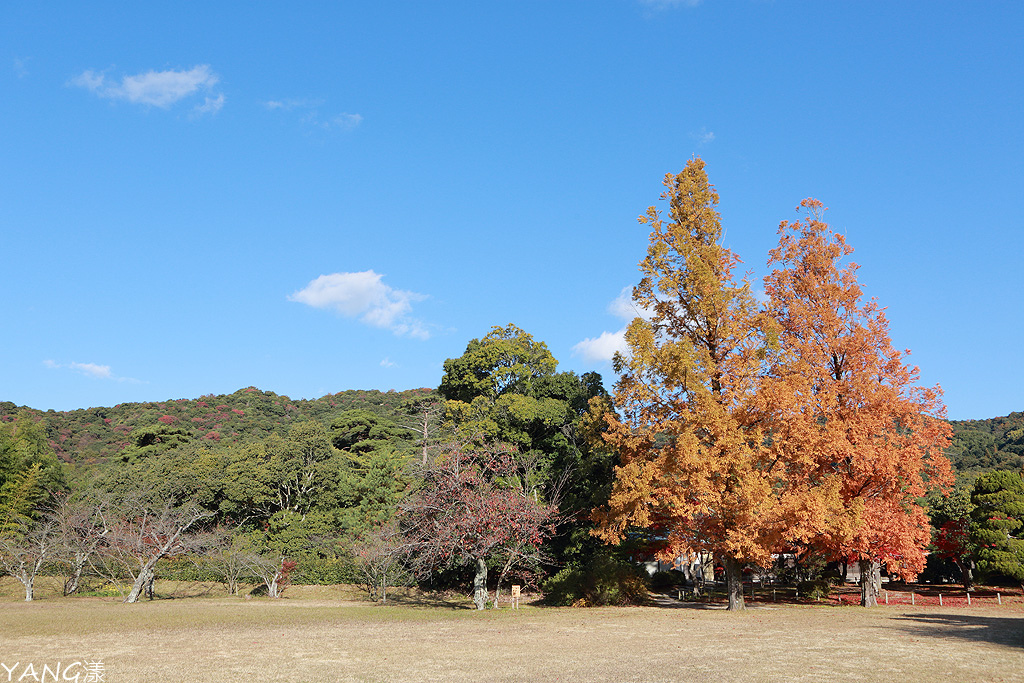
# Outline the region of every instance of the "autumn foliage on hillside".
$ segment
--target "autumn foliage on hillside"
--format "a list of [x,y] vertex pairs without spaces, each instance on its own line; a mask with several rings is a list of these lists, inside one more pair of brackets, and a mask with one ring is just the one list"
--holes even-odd
[[44,427],[51,449],[66,462],[89,463],[106,460],[147,439],[147,431],[158,439],[163,435],[180,440],[203,440],[211,442],[235,443],[261,439],[272,433],[285,434],[292,424],[308,420],[317,420],[328,424],[344,411],[362,409],[392,420],[402,414],[402,404],[415,398],[432,395],[433,389],[417,389],[404,391],[350,390],[326,395],[317,399],[296,399],[248,386],[230,394],[203,396],[197,399],[175,399],[155,402],[133,403],[68,411],[43,411],[17,406],[9,402],[0,402],[0,422],[11,422],[18,416],[35,421]]

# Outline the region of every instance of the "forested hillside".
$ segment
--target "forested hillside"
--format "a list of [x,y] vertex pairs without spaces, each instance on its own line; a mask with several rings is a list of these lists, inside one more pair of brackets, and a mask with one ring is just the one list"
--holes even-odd
[[946,454],[959,472],[971,472],[995,469],[1000,470],[1021,470],[1024,466],[1024,412],[1013,412],[1006,416],[979,420],[950,421],[954,431],[952,443]]
[[[59,457],[68,463],[94,463],[117,455],[132,443],[132,435],[142,436],[141,429],[159,429],[170,435],[177,433],[188,438],[229,443],[261,438],[271,433],[284,433],[290,425],[307,420],[329,423],[344,411],[358,409],[367,410],[390,421],[401,423],[413,420],[406,409],[410,401],[432,395],[434,390],[426,388],[401,391],[347,390],[312,400],[296,399],[248,386],[231,394],[207,395],[194,399],[174,399],[158,402],[130,403],[60,412],[20,407],[9,401],[0,401],[0,421],[9,422],[21,414],[42,422],[51,446]],[[1024,412],[1013,412],[1006,416],[979,420],[951,420],[954,436],[947,454],[957,472],[975,472],[993,469],[1018,470],[1024,468]]]
[[131,403],[61,412],[44,411],[0,401],[0,422],[10,422],[20,415],[42,422],[54,452],[66,462],[87,464],[102,461],[119,454],[130,445],[142,445],[159,432],[164,439],[173,438],[228,443],[259,439],[273,433],[283,434],[293,424],[309,420],[329,423],[344,411],[360,409],[399,423],[411,419],[402,409],[412,400],[430,395],[434,390],[424,388],[403,391],[351,390],[328,395],[314,400],[297,400],[253,387],[248,387],[226,395],[206,395],[196,399],[175,399],[159,402]]

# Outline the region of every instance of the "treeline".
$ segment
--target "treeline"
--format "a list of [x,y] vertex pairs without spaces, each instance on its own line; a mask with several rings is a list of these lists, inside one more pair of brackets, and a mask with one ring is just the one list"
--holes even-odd
[[[310,419],[328,424],[343,412],[360,408],[393,422],[403,422],[417,418],[408,412],[409,401],[431,395],[436,390],[427,388],[401,391],[349,390],[311,400],[296,399],[248,386],[231,394],[209,395],[194,399],[173,399],[159,402],[129,403],[68,411],[43,411],[0,400],[0,422],[11,422],[20,416],[40,426],[44,437],[56,455],[65,462],[92,465],[121,456],[124,450],[139,443],[145,433],[177,434],[190,440],[202,440],[220,443],[237,443],[261,438],[272,433],[284,434],[292,424]],[[1013,412],[1006,416],[979,420],[949,420],[954,436],[945,453],[956,471],[971,480],[979,473],[991,470],[1021,470],[1024,466],[1024,412]]]
[[[590,533],[589,512],[607,497],[615,459],[599,437],[610,402],[599,375],[560,372],[546,345],[511,324],[470,342],[464,355],[447,361],[439,390],[394,393],[348,392],[349,401],[294,403],[250,388],[226,397],[117,407],[111,411],[76,411],[75,421],[23,411],[0,424],[1,520],[8,573],[22,579],[30,596],[32,567],[56,563],[69,572],[67,586],[77,589],[82,571],[124,588],[126,600],[135,601],[160,573],[183,571],[173,557],[191,557],[199,573],[236,586],[239,577],[225,567],[272,568],[261,580],[273,596],[284,581],[341,582],[363,581],[372,595],[384,598],[389,583],[425,580],[435,586],[460,584],[475,576],[478,604],[486,604],[489,586],[512,581],[535,585],[557,573],[560,585],[583,586],[586,569],[595,553],[612,557]],[[46,427],[94,426],[97,419],[109,426],[145,422],[129,431],[121,448],[99,461],[66,463],[56,457]],[[206,428],[217,425],[232,438],[208,439]],[[580,588],[573,588],[562,600],[578,600]],[[612,560],[635,574],[625,556]],[[290,421],[269,422],[268,412]],[[223,426],[239,420],[234,435]]]

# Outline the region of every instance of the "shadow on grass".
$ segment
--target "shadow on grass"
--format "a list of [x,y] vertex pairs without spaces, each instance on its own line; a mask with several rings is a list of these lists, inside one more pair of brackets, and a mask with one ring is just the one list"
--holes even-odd
[[895,618],[901,630],[923,637],[954,638],[975,642],[985,642],[1024,649],[1024,619],[1016,618],[938,613],[940,614],[905,614]]
[[476,609],[465,597],[440,593],[425,593],[423,594],[410,594],[406,595],[400,594],[388,595],[386,604],[410,607],[437,608],[456,610]]
[[655,594],[653,593],[649,595],[649,605],[667,609],[686,609],[709,610],[720,610],[724,608],[723,605],[703,600],[679,600],[664,594]]

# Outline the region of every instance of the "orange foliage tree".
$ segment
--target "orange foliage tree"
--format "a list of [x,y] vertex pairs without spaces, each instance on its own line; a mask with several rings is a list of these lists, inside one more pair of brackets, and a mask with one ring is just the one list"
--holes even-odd
[[733,277],[739,258],[720,244],[721,230],[717,193],[708,181],[702,160],[693,158],[679,175],[666,175],[662,199],[668,202],[667,219],[653,206],[638,220],[652,229],[647,255],[640,265],[642,279],[632,292],[634,301],[646,314],[634,319],[626,331],[630,354],[616,357],[617,382],[615,400],[621,414],[608,414],[607,441],[618,450],[621,461],[608,506],[595,512],[599,537],[617,543],[633,528],[648,529],[660,544],[659,556],[666,560],[689,552],[709,552],[722,559],[726,572],[730,609],[743,609],[741,574],[743,563],[770,564],[772,552],[791,538],[818,528],[828,512],[826,490],[791,481],[789,469],[779,459],[789,453],[772,447],[761,410],[760,385],[766,369],[765,354],[776,338],[774,322],[761,311],[746,280]]
[[822,220],[822,203],[809,198],[801,203],[807,219],[780,224],[780,243],[770,254],[769,265],[775,268],[765,280],[769,314],[780,324],[780,352],[772,357],[764,395],[771,395],[773,446],[788,453],[793,470],[812,486],[840,487],[843,508],[806,541],[836,559],[860,561],[863,606],[876,605],[880,563],[903,577],[913,577],[924,567],[924,549],[931,539],[927,518],[917,500],[931,487],[947,487],[952,479],[949,462],[943,455],[950,434],[939,388],[917,387],[918,369],[905,364],[905,355],[891,347],[887,317],[874,299],[865,300],[856,279],[857,264],[840,264],[854,250]]

